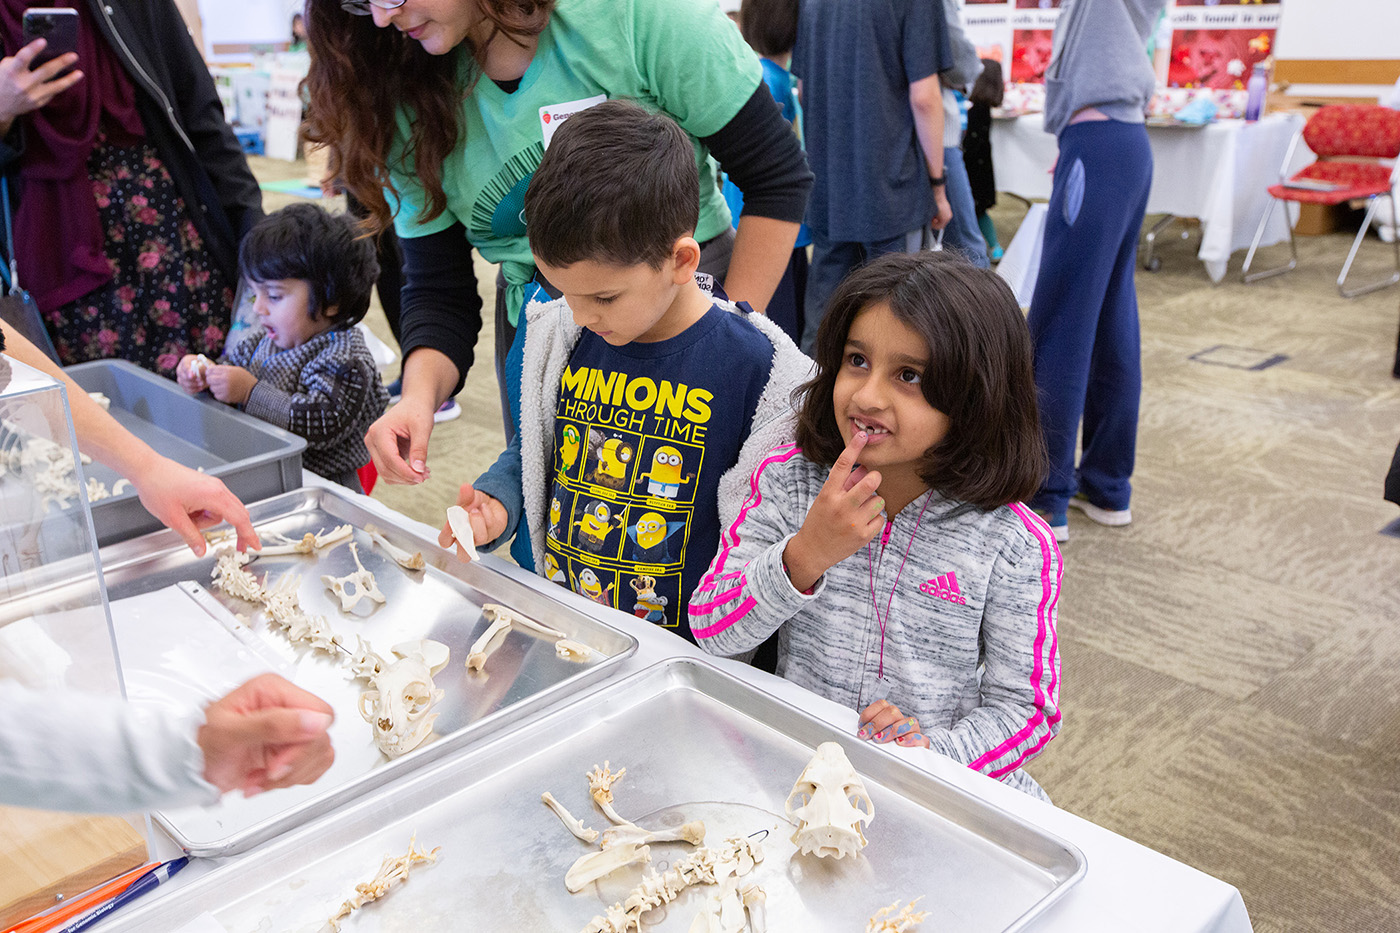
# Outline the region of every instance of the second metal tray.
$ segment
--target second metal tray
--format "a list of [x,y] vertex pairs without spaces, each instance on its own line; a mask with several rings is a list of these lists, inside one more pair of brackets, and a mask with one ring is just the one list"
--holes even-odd
[[[702,662],[674,658],[594,691],[512,733],[406,777],[328,819],[303,827],[242,862],[214,872],[114,923],[113,930],[177,929],[207,910],[230,933],[322,931],[331,912],[376,872],[384,855],[402,855],[415,834],[420,848],[442,847],[436,864],[414,868],[406,884],[356,914],[345,928],[398,933],[451,930],[575,932],[627,894],[643,875],[638,865],[622,869],[574,895],[562,881],[570,863],[593,848],[575,839],[539,799],[549,790],[587,825],[602,831],[609,824],[590,802],[584,772],[605,760],[628,773],[614,788],[616,811],[648,829],[704,819],[710,846],[736,835],[762,835],[765,858],[751,877],[765,888],[769,931],[854,933],[881,907],[919,897],[926,930],[997,933],[1022,930],[1082,877],[1087,867],[1078,848],[1014,816]],[[783,803],[818,743],[839,741],[863,780],[876,808],[862,853],[836,861],[797,854]],[[643,929],[651,933],[684,933],[713,888],[698,884],[667,907],[645,915]],[[690,849],[684,844],[656,844],[650,866],[661,872]]]
[[[432,741],[391,762],[380,755],[357,705],[365,682],[352,679],[343,660],[294,646],[252,605],[211,588],[212,553],[198,559],[169,531],[103,548],[101,556],[128,692],[144,700],[182,705],[216,696],[255,670],[272,668],[327,701],[337,710],[332,732],[336,762],[317,783],[249,798],[229,794],[218,806],[167,811],[157,815],[178,843],[194,855],[236,854],[493,731],[505,728],[546,704],[608,676],[638,645],[632,636],[547,598],[540,592],[477,564],[463,565],[436,544],[371,513],[334,490],[309,487],[249,506],[259,533],[277,532],[294,538],[350,522],[361,561],[389,599],[382,607],[363,602],[351,614],[344,613],[320,580],[321,574],[342,575],[356,569],[348,547],[342,544],[315,556],[259,557],[247,568],[272,583],[288,574],[300,574],[299,598],[306,611],[325,616],[338,634],[362,636],[381,655],[400,642],[429,638],[448,644],[452,659],[433,680],[443,691]],[[491,657],[484,672],[466,671],[467,649],[488,624],[480,609],[486,602],[497,602],[554,627],[598,652],[594,660],[581,664],[558,659],[551,642],[513,631]],[[363,529],[376,524],[394,544],[424,554],[427,570],[406,573],[375,546]],[[175,585],[189,593],[198,584],[197,600],[188,602],[188,619],[171,620],[164,604],[150,599]]]

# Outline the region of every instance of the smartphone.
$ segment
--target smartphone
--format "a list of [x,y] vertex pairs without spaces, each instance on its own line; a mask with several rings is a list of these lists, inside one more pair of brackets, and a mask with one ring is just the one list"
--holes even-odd
[[38,38],[47,39],[47,45],[31,63],[31,70],[69,52],[76,52],[79,26],[77,9],[70,8],[48,8],[36,7],[24,11],[22,28],[24,45]]

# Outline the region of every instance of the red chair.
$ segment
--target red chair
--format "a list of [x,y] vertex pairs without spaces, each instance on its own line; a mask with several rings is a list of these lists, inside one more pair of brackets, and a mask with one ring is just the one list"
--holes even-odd
[[[1400,155],[1400,111],[1373,105],[1327,105],[1318,110],[1291,143],[1281,169],[1279,183],[1268,188],[1271,198],[1244,262],[1244,281],[1250,283],[1292,270],[1297,266],[1297,251],[1291,223],[1289,227],[1290,261],[1284,266],[1252,273],[1248,272],[1269,219],[1278,200],[1333,205],[1365,198],[1368,203],[1364,221],[1337,279],[1338,290],[1344,298],[1356,297],[1400,282],[1400,237],[1394,242],[1395,268],[1389,278],[1349,290],[1344,286],[1347,276],[1375,213],[1380,195],[1390,194],[1391,225],[1396,225],[1396,196],[1400,191],[1400,164],[1393,163]],[[1285,175],[1300,137],[1319,158],[1290,178]]]

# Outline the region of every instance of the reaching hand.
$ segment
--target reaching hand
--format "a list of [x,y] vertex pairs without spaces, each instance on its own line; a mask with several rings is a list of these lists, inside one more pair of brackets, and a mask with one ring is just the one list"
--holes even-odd
[[263,674],[242,685],[205,709],[206,723],[199,729],[197,740],[205,756],[205,779],[223,791],[241,789],[246,797],[266,790],[313,782],[327,770],[335,758],[327,731],[335,716],[330,705],[275,674]]
[[82,80],[85,75],[76,69],[61,77],[56,77],[61,72],[75,64],[79,57],[74,53],[67,53],[30,71],[32,60],[48,45],[46,39],[36,39],[23,47],[12,56],[0,59],[0,132],[7,132],[14,119],[45,106],[56,96]]
[[876,494],[882,478],[878,471],[869,471],[860,476],[856,461],[868,438],[864,432],[857,432],[837,460],[797,534],[789,542],[783,555],[794,588],[803,591],[813,586],[828,569],[853,554],[873,539],[885,527],[884,500]]
[[[508,515],[503,504],[493,497],[474,489],[470,483],[463,483],[459,490],[457,504],[468,512],[475,542],[484,544],[495,540],[505,532],[508,522]],[[467,562],[471,559],[457,542],[449,526],[445,523],[439,537],[439,544],[445,548],[454,548],[459,561]]]
[[428,442],[433,429],[433,410],[404,400],[387,410],[366,432],[365,441],[380,478],[391,484],[420,484],[429,478],[430,472],[426,463]]
[[260,542],[244,506],[219,479],[198,472],[152,452],[153,460],[133,472],[133,482],[143,505],[151,514],[180,535],[196,556],[204,556],[207,545],[199,529],[226,521],[237,530],[237,546],[239,550],[260,549]]
[[913,717],[906,717],[899,708],[885,700],[878,700],[871,704],[861,713],[857,737],[880,743],[886,743],[893,740],[899,745],[930,747],[930,742],[922,733],[918,720]]
[[237,405],[246,403],[251,392],[259,380],[251,373],[240,367],[223,364],[216,364],[205,368],[204,379],[209,389],[216,399],[224,403]]

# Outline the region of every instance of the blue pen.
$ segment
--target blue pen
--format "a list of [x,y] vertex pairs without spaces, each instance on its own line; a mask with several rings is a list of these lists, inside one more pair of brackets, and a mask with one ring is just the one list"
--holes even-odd
[[63,929],[59,933],[76,933],[93,925],[110,913],[162,884],[186,866],[189,861],[188,857],[183,856],[167,862],[140,877],[125,891],[91,911]]

